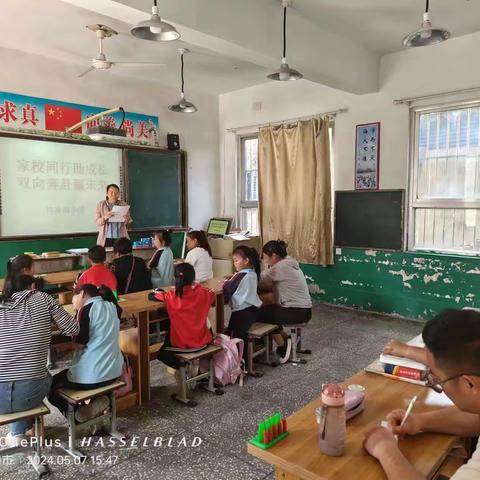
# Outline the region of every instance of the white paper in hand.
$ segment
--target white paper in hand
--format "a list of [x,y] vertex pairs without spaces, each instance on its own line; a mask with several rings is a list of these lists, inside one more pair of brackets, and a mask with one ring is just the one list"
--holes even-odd
[[108,222],[118,222],[122,223],[125,222],[125,215],[127,215],[129,211],[130,206],[128,205],[124,206],[114,205],[111,211],[114,215],[113,216],[109,218]]

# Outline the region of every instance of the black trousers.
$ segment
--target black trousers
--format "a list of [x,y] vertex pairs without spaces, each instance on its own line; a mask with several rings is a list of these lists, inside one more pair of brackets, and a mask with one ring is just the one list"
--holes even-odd
[[227,331],[228,335],[233,338],[239,338],[244,340],[245,346],[244,352],[246,350],[246,346],[248,339],[248,331],[252,324],[259,321],[259,308],[252,306],[245,309],[238,311],[232,312],[229,323]]
[[78,390],[86,390],[103,387],[113,382],[115,380],[112,380],[90,384],[77,383],[69,381],[67,375],[69,369],[65,369],[53,376],[52,381],[50,392],[48,399],[51,404],[55,406],[63,413],[67,412],[68,408],[68,402],[59,396],[55,394],[55,390],[65,387],[66,388],[70,388]]
[[110,238],[106,238],[104,247],[106,248],[109,247],[113,247],[114,244],[117,239]]
[[312,313],[312,308],[307,308],[283,307],[276,304],[261,306],[260,313],[260,322],[279,325],[283,325],[307,323],[311,319]]

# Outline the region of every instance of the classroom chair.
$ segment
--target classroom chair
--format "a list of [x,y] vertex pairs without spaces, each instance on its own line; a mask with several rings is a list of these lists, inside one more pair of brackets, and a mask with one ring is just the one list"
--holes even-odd
[[39,478],[50,473],[50,469],[45,458],[42,454],[43,428],[43,416],[50,413],[48,407],[42,403],[40,406],[29,410],[5,414],[0,414],[0,426],[12,423],[21,420],[34,419],[34,434],[35,444],[32,446],[33,440],[27,448],[21,446],[8,448],[0,450],[1,457],[18,453],[25,453],[28,451],[34,454],[27,457],[29,461],[35,470]]
[[[247,367],[247,374],[256,377],[262,377],[264,373],[255,371],[253,365],[253,360],[260,355],[265,354],[265,360],[264,364],[272,366],[277,366],[277,364],[270,361],[271,341],[270,336],[274,331],[278,329],[278,325],[263,323],[253,323],[248,331],[247,350],[247,355],[246,359]],[[255,344],[257,340],[263,340],[263,347],[255,349]]]
[[311,350],[301,348],[302,334],[302,329],[306,327],[309,323],[301,323],[299,324],[292,324],[282,325],[283,329],[288,330],[291,338],[292,343],[292,347],[290,356],[289,363],[299,364],[306,364],[306,359],[298,357],[298,354],[311,354]]
[[[181,363],[179,370],[180,380],[180,393],[171,395],[173,399],[182,403],[190,407],[195,407],[197,402],[187,397],[187,387],[203,379],[208,379],[208,384],[202,385],[206,390],[219,395],[223,395],[224,391],[214,386],[214,374],[213,355],[221,350],[221,347],[211,344],[200,350],[194,352],[170,348]],[[201,359],[208,359],[208,371],[189,377],[186,372],[192,364]]]
[[[106,420],[108,424],[107,430],[110,436],[121,440],[125,438],[117,429],[116,402],[115,391],[125,385],[122,381],[116,380],[106,386],[89,390],[78,390],[66,388],[60,388],[55,393],[68,402],[67,420],[69,425],[69,433],[68,444],[63,443],[61,448],[74,457],[83,460],[88,456],[77,449],[77,436],[78,430],[84,429],[93,426],[97,426],[101,424]],[[75,419],[75,415],[76,409],[83,405],[87,401],[104,395],[108,395],[110,402],[109,409],[101,415],[82,423],[78,423]]]

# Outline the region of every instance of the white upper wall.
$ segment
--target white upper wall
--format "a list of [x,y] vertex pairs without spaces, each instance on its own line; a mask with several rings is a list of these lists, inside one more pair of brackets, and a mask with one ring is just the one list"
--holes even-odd
[[[335,122],[334,147],[335,151],[334,168],[334,190],[354,189],[355,126],[362,123],[381,122],[380,189],[407,188],[408,176],[409,110],[407,106],[394,106],[392,100],[401,97],[429,94],[471,87],[480,86],[480,63],[472,60],[477,57],[480,32],[450,40],[440,45],[415,49],[388,55],[382,58],[380,82],[381,86],[379,93],[364,95],[355,95],[302,80],[295,82],[275,82],[221,95],[219,105],[220,116],[221,192],[223,214],[236,215],[236,151],[235,134],[225,132],[231,128],[291,119],[346,107],[349,112],[338,115]],[[261,102],[261,111],[254,110],[253,102]]]
[[176,113],[168,111],[168,105],[177,101],[179,94],[178,90],[149,82],[123,77],[107,72],[95,72],[82,79],[78,79],[78,65],[54,60],[48,58],[8,49],[0,49],[2,64],[0,75],[0,90],[9,92],[108,108],[121,105],[128,111],[159,116],[160,135],[159,140],[161,145],[166,145],[166,133],[179,133],[181,146],[187,153],[188,175],[188,213],[189,225],[195,228],[204,228],[211,216],[218,215],[219,196],[217,187],[219,183],[218,164],[218,97],[204,94],[194,94],[194,100],[199,112],[190,115]]

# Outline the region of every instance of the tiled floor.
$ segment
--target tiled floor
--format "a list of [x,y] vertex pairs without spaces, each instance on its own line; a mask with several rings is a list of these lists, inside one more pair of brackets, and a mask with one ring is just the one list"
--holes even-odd
[[[252,436],[259,421],[279,410],[289,415],[319,395],[320,385],[328,381],[342,381],[374,360],[389,337],[407,340],[420,333],[422,327],[420,323],[368,314],[318,304],[314,311],[314,317],[305,333],[304,347],[314,350],[307,364],[297,366],[290,364],[275,368],[258,367],[266,372],[263,378],[247,378],[243,388],[236,386],[226,387],[224,396],[218,396],[202,391],[194,393],[199,406],[192,409],[173,402],[169,398],[174,383],[159,362],[151,362],[152,387],[152,401],[146,406],[121,413],[118,428],[141,446],[108,446],[108,437],[92,437],[90,445],[83,449],[93,457],[84,465],[64,465],[71,460],[57,448],[46,448],[46,454],[52,459],[52,479],[72,479],[79,480],[89,477],[99,479],[158,480],[208,479],[223,480],[274,479],[272,467],[246,454],[246,440]],[[17,456],[10,467],[0,465],[0,480],[19,480],[35,478],[35,474],[22,457]],[[47,416],[47,435],[52,438],[65,437],[66,431],[64,419],[58,413]],[[153,446],[156,437],[163,437],[163,446]],[[190,446],[200,438],[201,444],[195,447]]]

